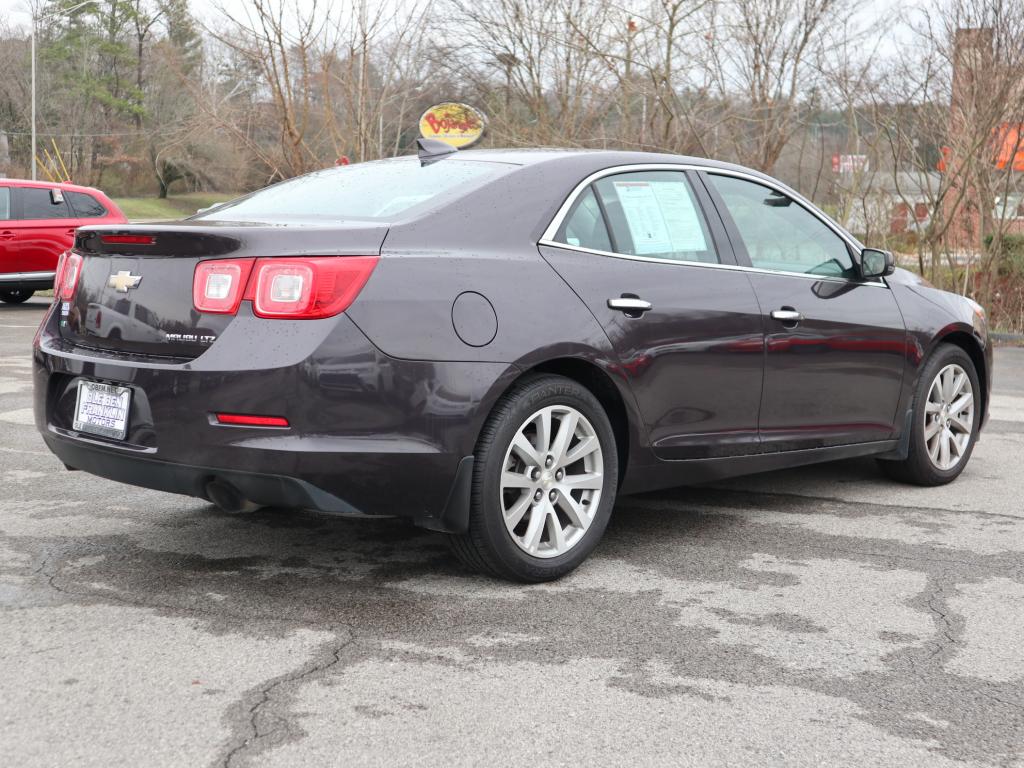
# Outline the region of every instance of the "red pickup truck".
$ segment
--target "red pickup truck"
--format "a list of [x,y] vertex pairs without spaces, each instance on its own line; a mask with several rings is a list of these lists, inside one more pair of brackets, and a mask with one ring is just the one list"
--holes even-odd
[[0,302],[23,303],[36,291],[52,287],[57,263],[61,254],[72,246],[76,228],[88,224],[109,224],[126,223],[126,218],[114,203],[100,191],[67,183],[54,183],[0,178]]

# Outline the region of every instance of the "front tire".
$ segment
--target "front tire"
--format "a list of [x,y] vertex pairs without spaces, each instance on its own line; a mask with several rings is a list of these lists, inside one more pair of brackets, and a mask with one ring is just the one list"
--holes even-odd
[[26,289],[5,289],[0,291],[0,301],[10,304],[20,304],[25,302],[34,295],[34,291]]
[[501,578],[530,583],[549,581],[562,577],[580,565],[598,543],[608,523],[617,492],[618,458],[613,430],[604,409],[591,392],[573,380],[553,375],[540,375],[517,384],[499,401],[484,427],[475,452],[469,529],[466,534],[448,537],[455,555],[470,568]]
[[901,461],[878,461],[884,472],[893,479],[923,486],[939,486],[955,480],[967,465],[976,442],[982,415],[979,379],[971,357],[962,348],[949,344],[941,344],[924,367],[915,392],[908,457]]

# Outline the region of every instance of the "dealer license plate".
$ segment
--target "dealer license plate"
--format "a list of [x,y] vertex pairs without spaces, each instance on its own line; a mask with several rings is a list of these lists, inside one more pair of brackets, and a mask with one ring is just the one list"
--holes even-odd
[[131,388],[81,380],[78,387],[73,428],[77,431],[99,435],[120,440],[126,436],[131,396]]

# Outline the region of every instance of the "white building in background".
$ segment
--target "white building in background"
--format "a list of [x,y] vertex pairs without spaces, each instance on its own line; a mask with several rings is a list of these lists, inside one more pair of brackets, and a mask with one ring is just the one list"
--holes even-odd
[[858,178],[860,188],[840,189],[840,196],[844,200],[843,211],[844,225],[854,233],[863,234],[867,232],[893,234],[918,231],[929,225],[940,182],[940,174],[936,172],[899,171],[894,173],[881,171]]

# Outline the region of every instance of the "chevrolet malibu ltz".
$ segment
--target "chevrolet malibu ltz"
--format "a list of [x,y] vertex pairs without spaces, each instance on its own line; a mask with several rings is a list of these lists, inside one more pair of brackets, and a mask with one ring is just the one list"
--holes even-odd
[[[579,565],[599,542],[619,495],[857,456],[873,456],[889,477],[923,486],[949,483],[963,471],[987,417],[992,356],[982,307],[894,267],[892,254],[865,247],[792,189],[753,170],[697,158],[623,152],[448,150],[424,143],[420,155],[328,169],[284,182],[174,224],[85,227],[60,263],[55,296],[34,343],[35,418],[45,442],[66,466],[125,483],[198,497],[234,512],[264,506],[341,514],[401,516],[448,537],[455,554],[471,568],[527,583],[558,578]],[[132,318],[116,326],[89,321],[98,311]]]

